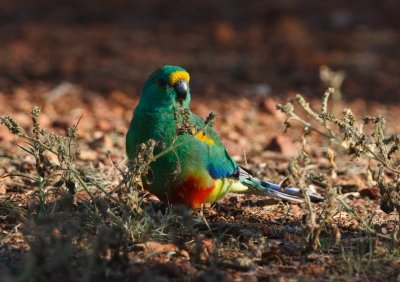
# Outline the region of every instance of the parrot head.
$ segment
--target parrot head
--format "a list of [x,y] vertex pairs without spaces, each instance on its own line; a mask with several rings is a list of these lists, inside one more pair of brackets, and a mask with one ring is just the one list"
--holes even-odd
[[184,108],[188,108],[190,103],[190,97],[189,84],[190,76],[186,70],[177,66],[163,66],[150,75],[146,81],[142,90],[142,94],[139,106],[148,110],[153,109],[168,108],[172,109],[179,105]]

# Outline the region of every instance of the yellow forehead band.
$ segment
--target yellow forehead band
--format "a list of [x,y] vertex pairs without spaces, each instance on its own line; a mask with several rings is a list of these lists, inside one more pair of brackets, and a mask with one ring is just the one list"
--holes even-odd
[[169,77],[169,83],[170,85],[174,85],[178,80],[187,80],[185,81],[189,82],[190,78],[189,74],[185,71],[174,71]]

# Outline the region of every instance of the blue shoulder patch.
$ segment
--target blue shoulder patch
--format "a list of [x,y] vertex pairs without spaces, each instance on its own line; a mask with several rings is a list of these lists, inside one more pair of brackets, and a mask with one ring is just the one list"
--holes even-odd
[[226,177],[238,178],[239,174],[239,166],[238,168],[237,164],[235,168],[225,166],[218,166],[218,167],[212,164],[211,163],[208,167],[208,170],[211,176],[215,179]]

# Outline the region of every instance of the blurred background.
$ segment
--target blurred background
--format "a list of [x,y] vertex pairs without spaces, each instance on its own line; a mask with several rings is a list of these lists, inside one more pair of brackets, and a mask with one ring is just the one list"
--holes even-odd
[[[29,110],[34,103],[43,107],[42,125],[64,129],[76,122],[81,113],[85,114],[80,125],[82,137],[97,131],[118,133],[124,135],[143,82],[149,74],[162,65],[169,64],[182,66],[192,74],[191,87],[195,111],[204,116],[211,110],[216,110],[224,120],[235,120],[235,128],[221,129],[232,142],[241,138],[231,131],[238,131],[243,136],[247,130],[242,123],[260,113],[257,102],[264,103],[262,107],[268,115],[274,111],[274,104],[264,98],[273,97],[279,101],[299,92],[309,97],[320,98],[326,87],[319,78],[319,67],[326,64],[333,70],[344,71],[346,78],[342,86],[345,102],[356,101],[359,108],[364,109],[372,103],[395,104],[400,101],[400,17],[400,2],[395,0],[369,1],[318,1],[314,0],[298,1],[291,0],[249,1],[230,0],[174,1],[149,0],[144,1],[109,0],[102,1],[0,0],[0,103],[5,106],[0,109],[0,114],[16,113],[22,125],[30,125]],[[271,125],[264,122],[269,116],[260,116],[260,131]],[[0,141],[9,140],[3,127]],[[263,136],[262,145],[268,143]],[[234,108],[234,115],[228,114]],[[223,101],[233,101],[229,105]]]
[[318,74],[319,65],[324,65],[347,72],[343,89],[348,99],[357,97],[386,102],[398,102],[400,85],[400,19],[398,15],[400,3],[395,0],[371,1],[298,1],[290,0],[252,1],[212,0],[198,1],[131,1],[123,0],[53,1],[49,0],[23,1],[0,0],[0,90],[4,93],[10,93],[22,85],[32,87],[50,87],[66,81],[103,95],[108,95],[116,89],[136,96],[145,77],[159,66],[166,64],[182,65],[193,74],[192,89],[198,95],[219,93],[239,96],[257,88],[259,93],[270,92],[275,95],[281,95],[291,91],[298,91],[310,96],[320,94],[321,87]]

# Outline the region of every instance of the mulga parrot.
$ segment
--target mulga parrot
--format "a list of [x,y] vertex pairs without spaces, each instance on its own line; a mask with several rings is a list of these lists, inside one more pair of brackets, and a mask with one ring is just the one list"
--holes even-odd
[[[136,157],[138,145],[152,139],[165,146],[154,148],[154,154],[158,154],[173,144],[180,144],[170,151],[158,158],[150,164],[151,175],[151,181],[144,181],[144,188],[165,202],[175,204],[182,204],[195,208],[199,207],[204,203],[211,203],[217,201],[229,192],[272,196],[291,201],[302,202],[299,189],[295,188],[288,188],[282,189],[279,185],[263,181],[252,176],[235,162],[226,149],[215,130],[206,124],[205,120],[194,114],[189,109],[191,98],[189,86],[190,76],[186,70],[177,66],[163,66],[150,75],[146,81],[142,90],[140,100],[134,112],[126,138],[126,149],[128,157],[132,162]],[[187,132],[177,136],[176,111],[179,109],[186,109],[190,123],[200,130],[191,134]],[[311,199],[317,201],[323,200],[319,196],[311,195]]]

